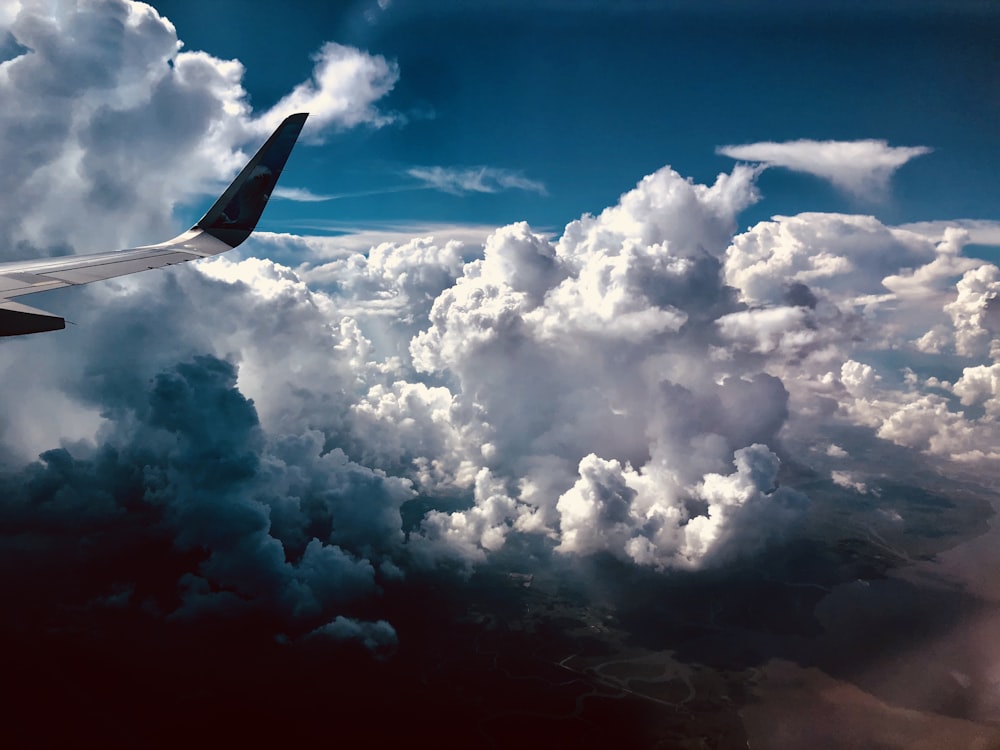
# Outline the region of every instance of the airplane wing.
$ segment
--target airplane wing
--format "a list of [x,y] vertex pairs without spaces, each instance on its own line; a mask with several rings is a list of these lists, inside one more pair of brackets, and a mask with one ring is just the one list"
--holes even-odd
[[0,263],[0,336],[14,336],[66,328],[62,317],[12,301],[15,297],[68,286],[83,284],[184,262],[225,252],[241,244],[254,230],[308,115],[300,112],[285,119],[201,220],[191,229],[172,239],[158,244],[110,252]]

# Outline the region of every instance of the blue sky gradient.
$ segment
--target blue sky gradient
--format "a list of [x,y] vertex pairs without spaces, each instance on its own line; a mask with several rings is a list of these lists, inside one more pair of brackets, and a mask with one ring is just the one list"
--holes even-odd
[[311,71],[310,55],[331,38],[399,63],[400,80],[379,108],[403,115],[398,123],[376,130],[362,128],[337,134],[299,160],[288,180],[319,194],[351,194],[413,185],[406,173],[412,166],[489,167],[508,170],[545,184],[547,197],[511,190],[496,194],[453,196],[434,191],[396,192],[307,206],[280,206],[265,218],[272,229],[285,220],[425,220],[498,224],[523,219],[540,229],[556,229],[582,213],[600,211],[643,176],[666,164],[702,183],[731,168],[732,161],[715,153],[716,146],[760,141],[884,139],[896,146],[931,146],[933,153],[905,166],[881,201],[857,201],[808,176],[774,170],[760,178],[765,201],[745,213],[747,221],[806,210],[861,211],[893,223],[935,218],[993,218],[1000,181],[1000,155],[995,147],[1000,110],[1000,62],[994,48],[1000,29],[1000,9],[988,3],[860,4],[793,3],[637,4],[628,11],[616,6],[518,3],[455,10],[451,4],[394,2],[382,11],[375,3],[299,3],[276,22],[269,7],[231,2],[200,4],[163,1],[155,5],[176,23],[186,47],[242,60],[247,67],[244,83],[256,108],[266,109]]

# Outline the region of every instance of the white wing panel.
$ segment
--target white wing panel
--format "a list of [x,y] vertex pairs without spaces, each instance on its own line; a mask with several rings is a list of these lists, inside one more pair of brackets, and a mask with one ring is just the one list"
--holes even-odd
[[230,250],[231,246],[200,230],[191,230],[170,241],[152,246],[91,255],[50,258],[0,264],[0,299],[6,299],[65,286],[83,284],[135,273],[209,256]]
[[22,273],[14,273],[0,276],[0,300],[44,290],[66,286],[66,284],[32,274]]
[[99,264],[91,264],[59,271],[50,271],[40,276],[46,278],[55,279],[72,284],[83,284],[162,267],[196,259],[204,256],[183,252],[160,251],[156,253],[144,253],[136,257],[125,257]]

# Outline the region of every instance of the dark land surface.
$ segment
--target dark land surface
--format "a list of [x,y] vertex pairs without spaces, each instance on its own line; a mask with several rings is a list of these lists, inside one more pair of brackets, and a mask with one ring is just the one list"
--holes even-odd
[[[811,510],[795,533],[761,553],[708,571],[658,573],[599,556],[581,562],[545,555],[518,539],[468,577],[442,571],[410,575],[349,616],[390,621],[399,635],[398,650],[374,655],[358,643],[333,643],[293,632],[263,614],[180,622],[168,617],[179,571],[192,563],[169,545],[91,544],[85,548],[58,548],[44,530],[18,529],[0,542],[2,721],[6,747],[68,746],[99,740],[104,747],[309,744],[390,747],[430,742],[436,747],[531,747],[710,748],[862,747],[1000,746],[1000,707],[985,697],[1000,681],[982,668],[993,656],[970,650],[963,630],[998,614],[997,604],[971,592],[961,579],[935,574],[938,555],[991,532],[995,485],[986,477],[924,464],[900,473],[901,452],[871,438],[851,468],[864,476],[867,493],[833,484],[824,457],[807,445],[786,454],[781,482],[809,494]],[[108,581],[121,579],[123,570],[136,570],[137,587],[119,602],[107,597]],[[852,433],[837,441],[855,446],[864,438]]]

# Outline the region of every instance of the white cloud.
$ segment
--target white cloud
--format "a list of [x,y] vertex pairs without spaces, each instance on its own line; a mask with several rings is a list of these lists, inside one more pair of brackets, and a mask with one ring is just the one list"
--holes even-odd
[[[342,615],[345,601],[372,596],[382,581],[405,575],[407,564],[466,566],[489,559],[519,534],[568,556],[602,552],[655,569],[721,564],[787,532],[803,509],[803,497],[776,484],[782,430],[824,419],[846,420],[913,449],[968,460],[992,457],[1000,443],[995,368],[995,265],[968,266],[960,251],[969,236],[953,230],[938,237],[884,225],[872,217],[810,213],[763,222],[735,236],[738,214],[755,201],[758,169],[739,164],[706,186],[665,167],[644,178],[606,210],[571,221],[558,237],[520,222],[499,228],[451,226],[323,226],[343,236],[255,235],[245,249],[271,258],[234,256],[82,289],[53,298],[78,326],[69,333],[35,337],[0,348],[4,379],[2,455],[13,467],[23,466],[26,434],[33,449],[66,447],[31,469],[69,488],[57,498],[81,514],[119,511],[107,489],[126,471],[163,509],[179,545],[202,546],[209,557],[178,581],[182,615],[265,602],[304,627],[389,648],[393,640],[386,627]],[[2,206],[4,237],[50,252],[86,226],[101,247],[149,225],[149,210],[167,227],[173,203],[232,172],[265,119],[305,102],[323,112],[317,127],[386,122],[374,104],[396,79],[393,65],[336,44],[323,47],[315,74],[271,113],[253,113],[242,86],[243,66],[201,53],[178,53],[174,28],[149,9],[109,0],[108,34],[137,59],[128,74],[90,38],[81,14],[45,17],[16,33],[35,52],[0,65],[2,151],[9,170],[41,207]],[[971,359],[957,383],[891,372],[865,353],[891,350],[903,368],[915,340],[953,367],[952,349]],[[440,173],[458,189],[532,188],[490,171],[466,177]],[[401,508],[416,495],[432,506],[405,537]],[[151,132],[166,101],[176,101],[186,117],[163,132]],[[123,191],[155,166],[164,176],[134,195]],[[70,86],[62,62],[82,59],[89,65]],[[16,128],[18,110],[38,117],[37,133]],[[100,206],[125,223],[81,221]],[[175,165],[158,163],[167,147],[183,155]],[[44,419],[56,404],[70,422]],[[832,480],[857,488],[858,478],[841,473]]]
[[541,182],[527,178],[519,173],[492,167],[480,167],[465,169],[433,166],[429,167],[414,167],[407,170],[407,174],[438,190],[455,194],[470,193],[495,193],[504,190],[516,189],[546,195],[546,188]]
[[[937,356],[943,368],[954,354],[988,360],[980,367],[989,367],[1000,351],[1000,323],[993,302],[1000,292],[997,266],[961,255],[970,238],[966,229],[942,222],[933,233],[885,226],[872,217],[809,213],[762,222],[734,238],[725,255],[724,275],[750,309],[728,313],[717,320],[720,332],[728,341],[729,356],[740,350],[760,357],[766,371],[779,377],[790,393],[791,417],[809,421],[832,413],[872,428],[880,437],[911,448],[964,461],[976,461],[996,454],[994,446],[1000,443],[1000,423],[990,407],[984,413],[959,411],[947,393],[951,386],[942,377],[918,377],[904,366],[913,350]],[[957,394],[980,405],[992,404],[983,389],[982,370],[970,369]],[[892,351],[903,377],[863,362],[865,352]]]
[[735,237],[725,255],[724,276],[749,306],[764,308],[740,314],[729,326],[735,331],[740,318],[758,317],[764,322],[777,314],[778,306],[792,304],[800,310],[801,327],[781,329],[782,336],[811,338],[821,348],[839,337],[854,338],[879,330],[883,338],[924,350],[942,352],[955,345],[963,353],[975,338],[983,346],[989,333],[982,325],[987,316],[989,284],[986,278],[995,266],[960,255],[969,237],[962,229],[949,228],[938,238],[884,225],[873,217],[833,214],[805,213],[792,217],[777,216]]
[[[177,231],[172,209],[227,182],[271,129],[286,115],[304,108],[312,112],[306,128],[316,138],[332,128],[383,124],[391,118],[376,110],[376,102],[392,88],[399,72],[383,58],[341,45],[327,44],[318,52],[312,77],[266,112],[254,112],[242,83],[244,68],[238,60],[221,60],[201,51],[183,51],[174,26],[148,5],[123,0],[81,1],[61,4],[57,12],[44,5],[21,2],[8,30],[29,52],[0,64],[0,99],[8,103],[0,117],[0,159],[4,164],[0,188],[8,198],[0,208],[0,247],[20,255],[108,250],[166,238]],[[105,218],[101,223],[86,220],[96,213]]]
[[[983,366],[965,369],[962,379],[953,387],[935,378],[923,381],[915,377],[905,378],[906,386],[901,389],[886,382],[871,365],[850,360],[845,362],[839,375],[830,374],[822,379],[829,386],[825,393],[837,399],[840,414],[855,423],[871,427],[879,437],[902,446],[964,462],[996,461],[1000,456],[1000,408],[992,389],[992,368]],[[954,409],[947,396],[940,393],[954,388],[964,404],[984,406],[983,414],[976,416]]]
[[868,488],[866,484],[858,480],[856,476],[850,472],[838,470],[831,471],[831,479],[834,484],[845,488],[854,490],[860,494],[868,494]]
[[788,142],[759,142],[750,144],[721,146],[716,152],[735,159],[759,163],[769,167],[781,167],[814,175],[830,181],[838,187],[859,197],[870,198],[878,197],[885,189],[897,169],[914,158],[932,152],[929,147],[892,147],[885,140],[823,141],[802,139]]
[[[971,461],[988,455],[997,426],[989,414],[975,420],[953,410],[939,380],[907,377],[905,390],[853,355],[860,344],[877,348],[943,331],[946,348],[956,337],[946,306],[956,298],[955,276],[965,267],[959,253],[967,235],[953,232],[935,240],[864,217],[822,214],[777,217],[733,238],[736,214],[756,198],[753,170],[740,167],[711,186],[695,185],[667,168],[643,180],[613,207],[571,223],[557,242],[522,223],[500,228],[478,246],[426,239],[386,244],[324,264],[332,318],[348,310],[377,343],[355,362],[364,374],[343,425],[366,464],[405,474],[428,495],[465,494],[473,505],[461,511],[434,510],[411,540],[414,554],[428,566],[443,557],[466,564],[487,559],[514,532],[545,535],[565,555],[603,550],[642,565],[694,567],[723,560],[786,528],[801,512],[801,498],[770,491],[775,459],[768,445],[787,418],[807,421],[832,412],[877,431],[882,438],[917,449]],[[977,374],[971,371],[956,395],[988,402]],[[864,493],[868,485],[841,471],[832,481]],[[690,515],[690,502],[708,502],[710,516]],[[419,381],[433,373],[434,387]]]
[[983,261],[960,256],[962,249],[969,241],[969,235],[965,230],[954,228],[946,228],[941,239],[935,246],[936,256],[933,261],[916,269],[902,269],[900,273],[885,277],[882,281],[883,285],[900,297],[915,297],[923,301],[929,301],[935,297],[935,292],[946,290],[950,292],[957,278],[966,272],[981,266]]
[[[494,476],[506,474],[517,483],[503,495],[517,503],[506,507],[515,528],[554,535],[562,552],[579,555],[604,548],[641,564],[694,566],[724,554],[719,548],[734,537],[721,533],[700,540],[695,551],[683,552],[683,501],[707,472],[724,471],[739,450],[758,438],[771,439],[783,419],[785,394],[776,381],[756,378],[750,369],[744,379],[726,379],[717,371],[706,378],[706,351],[716,338],[696,334],[718,313],[733,309],[720,280],[719,261],[704,251],[722,252],[738,211],[754,198],[751,170],[739,168],[710,187],[691,184],[668,168],[642,181],[613,208],[571,224],[556,244],[521,223],[500,229],[486,241],[482,259],[470,262],[452,287],[442,290],[430,312],[430,327],[414,337],[409,348],[415,368],[445,375],[455,396],[453,415],[472,419],[474,443],[461,453],[465,461],[485,463]],[[590,525],[597,497],[606,498],[613,478],[620,483],[642,485],[646,506],[633,512],[673,515],[658,532],[635,539],[638,521],[616,521],[603,531]],[[457,526],[436,515],[436,539],[463,540],[483,549],[483,527],[467,514]],[[727,361],[726,371],[741,365]]]
[[273,190],[272,197],[300,202],[322,202],[330,200],[337,197],[332,195],[318,194],[304,188],[286,187],[278,186]]
[[1000,362],[995,364],[965,368],[961,377],[954,385],[952,389],[955,395],[959,396],[962,404],[967,406],[978,405],[983,405],[987,414],[995,418],[1000,418]]
[[961,354],[976,356],[988,351],[993,359],[1000,358],[1000,267],[983,263],[965,273],[956,285],[957,293],[954,299],[944,307],[954,325],[956,350]]
[[[514,530],[561,540],[559,498],[580,480],[581,461],[590,454],[634,472],[645,499],[681,511],[708,474],[729,475],[742,447],[773,439],[785,416],[786,394],[777,380],[730,360],[719,373],[704,355],[714,342],[709,321],[734,307],[719,277],[720,262],[702,248],[721,254],[739,208],[754,197],[748,172],[721,177],[713,187],[696,186],[667,169],[623,197],[621,205],[575,223],[558,244],[522,223],[499,229],[479,246],[427,238],[380,245],[324,263],[328,287],[322,292],[305,279],[316,270],[308,261],[331,251],[299,241],[302,271],[265,259],[220,257],[193,268],[125,280],[78,294],[81,348],[54,349],[49,356],[99,360],[99,371],[116,373],[126,352],[116,341],[127,340],[144,351],[142,367],[130,368],[115,392],[138,393],[156,370],[203,351],[239,359],[238,389],[253,400],[264,437],[278,447],[265,454],[283,467],[278,476],[323,476],[330,482],[358,470],[332,452],[320,460],[319,446],[329,440],[377,472],[403,475],[429,497],[468,496],[471,507],[430,512],[409,540],[414,559],[431,566],[446,558],[466,565],[498,550]],[[713,523],[690,549],[675,525],[624,539],[613,550],[644,565],[693,567],[749,547],[734,531]],[[358,529],[358,537],[330,539],[361,563],[393,556],[400,523],[393,506],[354,506],[345,500],[334,505],[347,527]],[[294,521],[304,511],[277,489],[268,504],[275,539],[306,546]],[[320,612],[325,595],[303,578],[293,611]],[[186,613],[222,600],[206,599],[201,584],[191,585]],[[106,402],[103,388],[78,396],[85,404]],[[37,381],[23,392],[28,403],[50,386]],[[663,221],[663,214],[686,217],[680,228]],[[708,333],[706,340],[684,333],[690,325]],[[26,384],[30,374],[23,367],[10,377]],[[431,369],[439,371],[434,386],[421,381]],[[176,273],[188,277],[182,289],[170,281]],[[762,484],[758,503],[773,501]],[[212,321],[200,316],[211,298]],[[125,414],[110,410],[112,427]]]
[[332,126],[346,128],[364,124],[381,127],[393,122],[397,116],[379,112],[374,104],[393,88],[399,77],[398,66],[379,55],[370,55],[355,48],[327,41],[314,56],[315,65],[311,79],[300,84],[257,119],[258,131],[269,133],[288,115],[298,112],[310,112],[310,118],[304,131],[306,137]]
[[1000,246],[1000,221],[990,220],[955,219],[948,220],[917,222],[900,225],[898,228],[920,234],[936,241],[944,238],[945,233],[950,229],[964,230],[969,238],[968,242],[974,244]]
[[[764,445],[754,444],[736,451],[733,460],[737,469],[729,475],[709,473],[692,489],[664,483],[655,464],[638,472],[616,461],[605,461],[592,454],[581,459],[578,482],[561,496],[556,507],[560,515],[561,542],[555,550],[564,554],[587,554],[605,550],[623,559],[660,569],[699,567],[708,559],[731,556],[761,547],[772,535],[784,532],[806,498],[793,491],[773,488],[779,461]],[[682,500],[686,497],[705,502],[705,512],[693,516]]]

